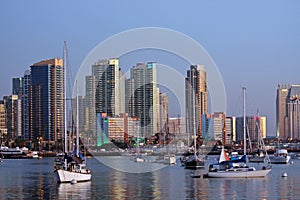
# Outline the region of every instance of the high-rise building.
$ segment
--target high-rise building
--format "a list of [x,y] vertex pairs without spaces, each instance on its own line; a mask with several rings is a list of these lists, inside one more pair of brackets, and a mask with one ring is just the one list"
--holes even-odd
[[168,106],[169,102],[168,101],[168,97],[166,93],[160,93],[159,96],[159,105],[160,105],[159,109],[160,113],[159,118],[159,130],[157,130],[161,133],[169,133],[169,126],[168,128],[169,121]]
[[196,133],[202,140],[202,116],[208,112],[208,102],[207,79],[207,73],[204,69],[204,66],[200,65],[191,65],[189,70],[187,72],[187,76],[185,79],[185,85],[186,107],[186,130],[189,136],[194,135],[194,125],[195,127]]
[[126,79],[125,82],[125,111],[130,117],[134,117],[135,113],[134,115],[134,79]]
[[29,117],[30,111],[30,96],[31,78],[31,74],[30,70],[26,70],[23,77],[22,78],[22,92],[21,101],[22,119],[22,138],[25,140],[32,140],[34,139],[33,136],[29,130],[30,130],[29,127],[30,115]]
[[291,85],[278,85],[277,91],[276,104],[276,123],[277,125],[276,136],[282,139],[286,138],[288,137],[289,127],[287,116],[287,99]]
[[156,62],[149,62],[147,63],[139,63],[135,66],[131,68],[130,73],[130,78],[134,80],[134,90],[133,94],[134,102],[134,111],[133,116],[140,118],[140,125],[141,137],[149,138],[157,133],[158,133],[159,115],[159,88],[157,87]]
[[18,95],[20,97],[22,93],[22,78],[18,77],[19,78],[13,78],[12,81],[12,94],[14,95]]
[[[86,103],[85,96],[78,96],[78,122],[79,126],[78,128],[79,132],[79,136],[82,138],[83,135],[81,134],[85,133],[86,114]],[[77,115],[76,110],[77,112],[77,101],[75,97],[73,100],[72,98],[72,123],[76,124],[76,119]],[[86,136],[85,134],[84,136]],[[77,131],[77,128],[76,129]]]
[[11,139],[15,139],[17,137],[21,136],[21,101],[18,97],[18,95],[11,95],[9,96],[5,96],[4,98],[6,109],[6,118],[7,116],[6,124],[8,137]]
[[120,80],[120,76],[119,59],[110,59],[108,60],[100,60],[93,64],[92,69],[92,74],[95,78],[95,87],[96,91],[95,95],[96,113],[107,113],[108,116],[115,116],[121,114],[119,113],[124,113],[125,110],[120,110],[126,107],[120,104],[125,104],[125,99],[121,99]]
[[95,98],[95,91],[96,93],[95,84],[95,76],[91,75],[92,76],[86,76],[86,99],[86,110],[85,115],[86,113],[85,132],[87,136],[87,137],[92,138],[91,141],[91,145],[95,145],[97,143],[92,143],[97,140],[96,139],[96,117]]
[[289,90],[289,92],[286,100],[287,104],[287,127],[289,127],[287,134],[285,134],[285,138],[283,139],[295,139],[295,138],[299,139],[300,137],[300,85],[292,84]]
[[0,141],[2,145],[5,141],[6,143],[7,137],[8,139],[7,131],[6,120],[7,122],[6,112],[6,108],[4,100],[0,100]]
[[278,137],[285,140],[289,139],[300,138],[300,85],[296,84],[291,84],[293,85],[278,85],[277,91],[276,104],[276,108],[277,130],[277,137]]
[[42,138],[46,140],[50,140],[57,141],[61,140],[64,131],[65,121],[65,106],[64,102],[65,84],[63,60],[61,59],[56,58],[38,62],[30,66],[31,70],[31,76],[30,99],[30,132],[34,138]]

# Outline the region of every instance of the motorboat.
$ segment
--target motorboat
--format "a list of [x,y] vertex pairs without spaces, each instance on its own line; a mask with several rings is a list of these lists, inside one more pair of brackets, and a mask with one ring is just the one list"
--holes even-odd
[[288,151],[285,149],[276,149],[276,150],[274,154],[270,156],[270,160],[272,164],[288,164],[290,160],[291,157],[288,155]]

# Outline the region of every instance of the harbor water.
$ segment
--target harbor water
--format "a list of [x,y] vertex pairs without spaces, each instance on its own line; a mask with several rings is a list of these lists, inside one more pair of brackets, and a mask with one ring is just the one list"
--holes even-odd
[[[58,184],[54,178],[53,165],[54,158],[45,158],[41,159],[7,159],[0,163],[0,199],[123,199],[227,199],[296,199],[300,197],[300,160],[296,159],[292,160],[292,164],[273,165],[272,171],[264,178],[234,179],[212,179],[200,177],[201,178],[194,178],[190,177],[196,173],[205,174],[205,168],[197,171],[185,169],[179,165],[167,166],[154,171],[142,173],[130,173],[114,169],[103,164],[94,158],[87,158],[87,164],[93,173],[92,181],[74,184],[66,183],[62,184]],[[117,159],[120,157],[116,156],[107,159]],[[280,177],[285,172],[288,177]]]

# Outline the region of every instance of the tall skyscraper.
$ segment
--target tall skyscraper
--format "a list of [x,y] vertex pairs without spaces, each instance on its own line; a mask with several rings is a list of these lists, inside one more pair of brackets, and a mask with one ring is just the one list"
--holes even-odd
[[22,78],[18,77],[19,78],[13,78],[12,81],[12,94],[15,95],[21,96],[22,92]]
[[95,79],[95,85],[96,91],[95,95],[96,113],[107,113],[108,116],[115,116],[121,114],[119,113],[124,113],[125,110],[120,110],[125,107],[120,104],[125,104],[125,99],[121,99],[120,76],[119,59],[110,59],[108,60],[100,60],[95,63],[92,67],[92,72]]
[[19,136],[21,136],[21,100],[19,100],[18,95],[12,95],[4,97],[4,98],[6,109],[6,116],[7,118],[6,123],[8,138],[10,139],[14,139]]
[[95,84],[95,76],[91,75],[92,76],[86,76],[86,113],[85,131],[87,135],[87,137],[92,138],[91,140],[92,144],[90,145],[94,145],[97,144],[92,142],[96,141],[96,117],[95,98],[95,91],[96,93]]
[[134,90],[133,94],[134,98],[134,115],[140,119],[140,125],[141,137],[151,138],[150,137],[158,132],[159,104],[159,90],[157,86],[156,63],[154,62],[150,62],[146,63],[139,63],[135,66],[131,68],[130,73],[130,78],[134,80]]
[[64,75],[64,68],[62,59],[55,58],[53,59],[41,61],[36,63],[31,66],[31,76],[30,99],[30,131],[34,138],[41,137],[46,140],[51,140],[56,141],[61,140],[64,130],[65,123],[64,122],[65,117],[64,104],[64,95],[65,91],[64,86],[65,82]]
[[134,115],[134,79],[126,79],[125,82],[125,111],[130,117],[134,117],[135,113]]
[[31,107],[30,106],[30,96],[31,78],[31,74],[30,70],[26,70],[23,77],[22,78],[22,94],[21,98],[22,120],[22,138],[25,140],[32,140],[34,139],[33,136],[29,130],[30,112]]
[[157,130],[161,133],[169,133],[168,127],[169,121],[168,107],[169,102],[168,101],[168,97],[166,93],[160,93],[159,96],[159,106],[160,104],[159,111],[160,112],[159,119],[159,130]]
[[281,139],[285,139],[283,140],[289,139],[300,138],[300,85],[296,84],[291,84],[293,85],[278,85],[277,91],[276,104],[276,108],[277,130],[277,136]]
[[287,114],[287,99],[291,85],[278,85],[277,91],[276,104],[276,123],[277,125],[276,136],[282,139],[288,137],[288,132],[289,128]]
[[295,139],[295,138],[299,139],[300,137],[300,85],[293,84],[292,86],[291,84],[286,102],[287,102],[287,118],[288,122],[287,122],[289,129],[287,134],[286,134],[284,139]]
[[195,125],[196,134],[202,139],[202,116],[208,112],[208,102],[207,79],[207,73],[204,69],[204,65],[191,65],[189,70],[187,71],[187,75],[185,79],[185,85],[186,107],[186,129],[189,136],[192,136],[194,132],[194,123]]

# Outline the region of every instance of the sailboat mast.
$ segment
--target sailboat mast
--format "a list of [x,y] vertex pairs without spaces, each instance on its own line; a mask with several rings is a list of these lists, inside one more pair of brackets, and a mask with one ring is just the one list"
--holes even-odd
[[66,41],[64,41],[63,55],[64,75],[64,80],[65,78],[64,83],[65,81],[64,88],[64,102],[63,100],[64,104],[64,148],[66,154],[68,152],[67,145],[67,103],[66,105],[67,97],[67,74],[66,76],[67,72],[66,68],[67,66],[66,58],[67,56]]
[[78,95],[78,83],[76,79],[76,154],[79,158],[79,110]]
[[246,155],[246,102],[245,98],[246,94],[246,89],[245,87],[241,88],[243,89],[243,126],[244,142],[244,155]]

